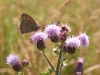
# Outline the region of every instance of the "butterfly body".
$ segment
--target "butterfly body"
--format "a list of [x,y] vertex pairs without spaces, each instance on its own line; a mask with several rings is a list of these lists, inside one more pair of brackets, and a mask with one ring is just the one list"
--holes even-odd
[[22,20],[20,25],[20,29],[22,34],[31,32],[36,31],[41,27],[39,26],[38,26],[32,17],[27,14],[23,13],[21,16]]

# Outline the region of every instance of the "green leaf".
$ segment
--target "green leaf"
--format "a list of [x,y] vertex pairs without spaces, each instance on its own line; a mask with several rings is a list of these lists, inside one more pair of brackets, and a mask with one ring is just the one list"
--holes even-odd
[[45,75],[51,75],[54,70],[50,68],[49,67],[47,72],[41,72],[38,74]]

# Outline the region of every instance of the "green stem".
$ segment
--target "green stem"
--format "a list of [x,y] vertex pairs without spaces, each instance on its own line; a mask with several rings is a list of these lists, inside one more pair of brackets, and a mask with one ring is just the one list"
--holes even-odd
[[[61,75],[62,68],[62,64],[60,67],[60,70],[59,75]],[[69,55],[68,53],[67,57],[64,58],[61,62],[65,61],[68,57]]]
[[24,75],[24,70],[22,70],[22,75]]
[[63,52],[62,48],[63,50],[63,44],[61,44],[61,48],[58,60],[56,71],[56,75],[59,75],[59,71],[61,59],[62,55],[62,50]]
[[45,53],[46,52],[42,51],[45,58],[53,70],[55,70],[51,63],[50,62],[45,54]]
[[60,67],[59,75],[61,75],[62,68],[62,64]]
[[16,72],[15,75],[18,75],[18,72]]
[[25,75],[23,73],[23,69],[22,71],[16,72],[15,75],[22,75],[20,74]]

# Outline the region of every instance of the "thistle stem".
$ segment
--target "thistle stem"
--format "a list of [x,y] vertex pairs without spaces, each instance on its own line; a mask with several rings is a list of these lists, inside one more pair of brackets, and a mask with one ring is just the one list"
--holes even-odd
[[[61,62],[65,61],[68,57],[69,55],[68,53],[67,57],[64,58]],[[59,75],[60,75],[62,70],[62,66],[61,64],[60,69]]]
[[62,64],[60,67],[59,75],[61,75],[62,68]]
[[56,75],[60,75],[59,70],[60,72],[59,67],[60,69],[60,64],[62,56],[62,50],[63,52],[62,48],[63,50],[63,44],[61,44],[61,48],[58,60],[56,71]]
[[[16,72],[15,75],[20,75],[21,74],[21,70],[20,72]],[[23,74],[22,73],[22,75],[23,75]]]
[[[59,75],[61,75],[62,68],[62,64],[61,63],[60,68]],[[62,58],[61,59],[62,61]]]
[[22,75],[24,75],[24,71],[22,69]]
[[15,75],[18,75],[18,72],[16,72]]
[[55,70],[51,63],[50,62],[45,54],[45,53],[46,52],[42,51],[45,58],[53,70]]

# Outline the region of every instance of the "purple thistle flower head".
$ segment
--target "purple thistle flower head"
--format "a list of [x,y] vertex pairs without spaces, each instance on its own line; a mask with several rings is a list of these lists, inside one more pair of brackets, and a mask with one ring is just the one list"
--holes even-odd
[[22,66],[24,67],[28,66],[29,63],[28,60],[24,59],[22,62]]
[[64,48],[64,52],[66,48],[66,52],[67,52],[71,54],[75,53],[76,49],[81,47],[81,43],[79,39],[76,37],[71,37],[73,38],[68,38],[65,42],[66,44]]
[[65,43],[68,45],[66,46],[78,48],[81,47],[81,43],[79,39],[76,37],[71,37],[73,38],[68,38]]
[[47,35],[45,33],[38,31],[39,32],[35,32],[30,38],[31,42],[36,43],[41,40],[46,40],[47,39]]
[[22,70],[23,68],[22,64],[18,62],[17,62],[12,66],[15,71],[18,72]]
[[10,54],[6,59],[6,64],[13,66],[15,64],[17,64],[15,63],[19,61],[19,59],[18,55],[14,54]]
[[82,45],[85,46],[89,46],[89,36],[86,35],[86,33],[81,33],[78,37],[81,42]]
[[74,74],[77,75],[83,75],[83,60],[84,62],[83,58],[81,58],[79,57],[78,61],[74,69]]
[[65,42],[65,41],[67,37],[68,36],[66,31],[64,31],[60,33],[59,38],[61,42]]
[[37,42],[37,46],[38,50],[44,50],[46,47],[44,40],[40,40]]
[[19,63],[19,59],[18,55],[14,54],[10,54],[6,59],[6,64],[11,65],[16,72],[18,72],[22,70],[22,65],[23,64]]
[[84,62],[83,58],[79,57],[78,59],[78,63],[83,63]]
[[71,32],[72,29],[71,28],[68,24],[62,24],[61,31],[61,32],[65,31],[68,32],[66,33]]
[[47,35],[45,33],[41,32],[36,32],[36,33],[32,35],[30,39],[32,43],[33,42],[37,43],[37,46],[38,50],[44,50],[46,47],[44,40],[48,39],[47,38]]
[[71,27],[67,24],[62,24],[60,31],[60,33],[59,38],[61,42],[65,42],[66,39],[68,35],[68,32],[71,32]]
[[59,41],[59,37],[58,36],[60,32],[60,27],[56,25],[58,24],[54,23],[49,25],[45,28],[45,33],[46,33],[49,39],[51,39],[52,42],[58,42]]

